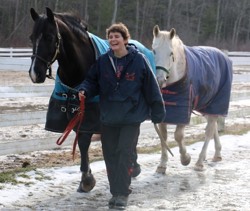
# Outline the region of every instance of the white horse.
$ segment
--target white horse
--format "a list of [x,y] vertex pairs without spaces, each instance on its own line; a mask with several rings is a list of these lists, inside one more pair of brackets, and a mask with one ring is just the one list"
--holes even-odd
[[217,122],[218,116],[226,116],[228,112],[230,98],[232,79],[232,63],[226,55],[216,48],[208,47],[191,47],[185,46],[178,36],[173,28],[169,31],[161,31],[157,25],[153,29],[153,39],[152,48],[155,55],[156,70],[156,77],[161,88],[166,107],[166,117],[163,123],[159,124],[159,128],[163,138],[161,142],[162,151],[160,164],[158,165],[157,172],[161,173],[165,173],[168,159],[167,147],[167,124],[173,124],[177,126],[174,135],[175,140],[178,144],[182,165],[189,165],[191,158],[186,149],[184,142],[184,128],[189,123],[192,110],[198,111],[205,116],[207,120],[207,124],[205,132],[205,141],[199,156],[198,160],[195,165],[195,170],[201,171],[205,169],[203,163],[206,158],[207,149],[210,139],[214,138],[215,146],[215,153],[212,161],[222,161],[221,150],[221,146],[218,133]]

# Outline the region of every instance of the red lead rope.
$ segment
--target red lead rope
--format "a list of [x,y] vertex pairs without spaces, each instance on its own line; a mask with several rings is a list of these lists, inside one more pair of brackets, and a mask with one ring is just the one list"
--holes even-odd
[[73,159],[74,161],[74,158],[76,147],[78,140],[78,135],[81,124],[84,116],[85,104],[85,98],[82,94],[80,97],[80,108],[77,113],[71,120],[68,124],[68,125],[63,133],[58,139],[56,143],[59,145],[61,145],[66,139],[74,127],[78,124],[78,127],[76,132],[76,136],[74,140],[73,147],[73,153],[72,151]]

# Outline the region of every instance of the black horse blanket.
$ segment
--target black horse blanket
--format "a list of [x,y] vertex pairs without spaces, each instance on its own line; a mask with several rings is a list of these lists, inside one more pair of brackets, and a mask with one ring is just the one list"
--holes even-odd
[[189,47],[185,46],[186,62],[187,65],[186,74],[182,79],[162,89],[163,98],[165,102],[166,110],[166,116],[164,120],[165,123],[174,124],[189,124],[192,110],[200,112],[201,114],[218,115],[226,116],[228,112],[232,81],[232,63],[230,59],[220,51],[218,49],[210,47]]
[[[79,109],[80,102],[78,96],[77,87],[71,88],[63,84],[60,79],[58,75],[56,75],[55,86],[52,94],[50,98],[46,119],[45,129],[49,131],[63,133],[67,126],[69,122],[77,113]],[[83,132],[100,133],[100,124],[99,117],[100,115],[98,99],[94,98],[85,103],[84,120],[79,129]]]

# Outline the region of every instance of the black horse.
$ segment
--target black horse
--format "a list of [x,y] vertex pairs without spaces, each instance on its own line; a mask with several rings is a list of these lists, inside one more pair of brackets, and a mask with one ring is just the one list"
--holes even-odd
[[[39,15],[32,7],[30,11],[31,16],[34,21],[33,31],[30,37],[33,47],[32,63],[29,71],[29,75],[33,83],[43,83],[47,77],[51,77],[51,66],[53,62],[58,61],[58,67],[55,84],[55,88],[51,96],[47,113],[45,129],[50,131],[62,133],[71,119],[72,119],[79,107],[79,103],[77,87],[85,78],[89,69],[96,59],[98,55],[88,32],[86,24],[79,18],[67,13],[53,13],[51,9],[46,8],[46,14]],[[78,136],[78,144],[81,156],[81,162],[80,169],[82,173],[82,178],[78,190],[80,192],[87,192],[93,189],[95,185],[95,180],[90,168],[89,161],[88,151],[91,141],[92,135],[100,133],[99,107],[98,100],[94,98],[88,100],[85,104],[84,120],[80,128]],[[138,175],[140,171],[136,162],[137,156],[135,148],[135,154],[134,169],[134,176]],[[47,72],[49,69],[49,75]]]

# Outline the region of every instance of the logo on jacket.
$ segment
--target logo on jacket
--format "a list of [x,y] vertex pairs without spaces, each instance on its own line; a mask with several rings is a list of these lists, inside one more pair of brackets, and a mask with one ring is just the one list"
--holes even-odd
[[130,73],[132,74],[126,73],[125,77],[126,79],[126,80],[130,81],[134,81],[135,79],[135,73]]

